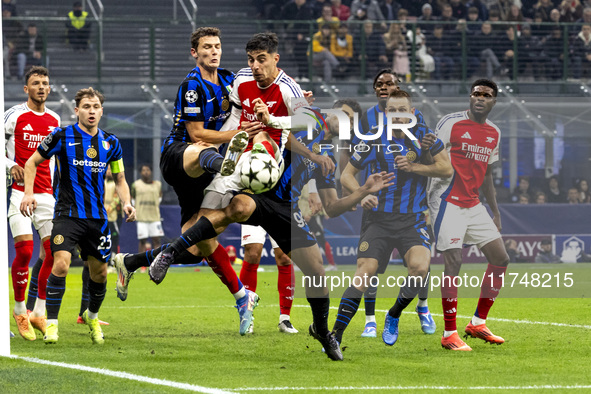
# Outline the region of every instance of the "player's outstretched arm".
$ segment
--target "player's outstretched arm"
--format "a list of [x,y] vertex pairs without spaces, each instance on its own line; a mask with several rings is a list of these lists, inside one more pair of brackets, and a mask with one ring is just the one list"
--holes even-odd
[[339,199],[335,188],[320,189],[319,194],[324,206],[325,210],[329,217],[336,217],[349,210],[370,194],[375,193],[382,189],[390,186],[393,184],[394,174],[383,171],[379,173],[373,174],[368,178],[364,185],[358,188],[346,197]]
[[125,178],[124,172],[120,172],[116,173],[112,173],[115,180],[115,185],[116,191],[121,200],[123,206],[123,210],[126,215],[126,222],[132,222],[136,220],[136,212],[134,208],[131,203],[131,196],[129,186]]
[[407,172],[411,172],[422,176],[433,177],[448,178],[453,175],[453,168],[446,150],[441,150],[440,152],[433,156],[433,163],[431,164],[414,163],[408,160],[406,156],[399,155],[395,158],[396,164],[399,170]]
[[342,173],[340,179],[343,190],[347,190],[350,194],[356,190],[359,189],[360,186],[358,182],[356,176],[361,171],[349,163],[347,163]]
[[488,165],[487,169],[481,189],[484,196],[493,214],[493,221],[497,227],[500,233],[502,228],[500,214],[497,203],[496,199],[496,195],[492,175],[492,166]]
[[204,142],[210,144],[220,144],[229,142],[235,134],[236,134],[241,130],[218,131],[204,128],[204,122],[192,121],[191,122],[187,121],[186,126],[187,131],[193,143],[198,142]]
[[27,161],[25,165],[24,174],[24,195],[21,201],[20,210],[23,215],[27,217],[32,216],[33,212],[36,208],[37,204],[34,194],[34,182],[36,175],[37,168],[42,162],[46,160],[38,151],[35,151]]

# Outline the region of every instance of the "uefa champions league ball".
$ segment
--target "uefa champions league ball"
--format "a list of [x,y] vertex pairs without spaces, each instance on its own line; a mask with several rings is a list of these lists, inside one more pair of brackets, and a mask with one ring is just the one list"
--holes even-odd
[[266,153],[257,152],[252,154],[248,161],[242,165],[240,172],[241,181],[244,188],[249,189],[256,194],[262,193],[271,190],[275,185],[279,179],[280,175],[280,170],[278,165],[273,156]]

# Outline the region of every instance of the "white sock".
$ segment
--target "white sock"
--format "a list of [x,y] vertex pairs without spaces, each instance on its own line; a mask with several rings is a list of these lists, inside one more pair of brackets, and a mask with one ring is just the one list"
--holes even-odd
[[280,322],[286,321],[284,320],[290,321],[290,315],[284,314],[280,314],[279,322],[282,323]]
[[32,315],[36,317],[43,316],[45,315],[46,302],[47,301],[39,298],[37,298],[32,313]]
[[98,317],[98,312],[95,313],[91,312],[88,310],[88,318],[91,320],[97,319]]
[[14,312],[17,316],[18,315],[26,314],[27,310],[26,307],[26,303],[23,301],[20,302],[16,301],[15,304],[14,308]]
[[447,338],[448,337],[452,335],[453,333],[457,333],[457,330],[452,330],[454,331],[444,331],[443,337]]
[[478,316],[473,316],[471,322],[474,325],[478,325],[485,324],[486,320],[487,319],[483,319],[476,317]]
[[246,288],[243,286],[239,291],[233,294],[236,300],[239,300],[245,296],[246,296]]
[[47,321],[47,325],[48,327],[51,323],[52,324],[58,325],[58,320],[56,319],[48,319]]
[[366,315],[366,326],[369,323],[376,323],[375,315]]
[[423,300],[419,299],[418,298],[417,307],[428,307],[428,299]]

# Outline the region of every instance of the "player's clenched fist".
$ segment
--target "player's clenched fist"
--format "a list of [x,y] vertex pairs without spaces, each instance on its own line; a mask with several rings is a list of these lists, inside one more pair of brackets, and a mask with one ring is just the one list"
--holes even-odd
[[436,135],[432,133],[427,133],[423,138],[421,141],[421,149],[424,150],[429,150],[433,145],[437,139]]
[[268,124],[270,120],[270,116],[268,108],[265,102],[263,102],[261,98],[257,98],[252,101],[253,106],[254,104],[253,110],[256,115],[258,120],[264,124]]
[[395,159],[396,165],[399,171],[400,170],[406,172],[412,172],[413,164],[413,163],[408,160],[406,156],[396,156]]

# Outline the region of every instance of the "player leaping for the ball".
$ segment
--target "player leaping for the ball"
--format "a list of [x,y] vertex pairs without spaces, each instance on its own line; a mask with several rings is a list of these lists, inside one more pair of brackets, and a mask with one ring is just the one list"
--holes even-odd
[[[443,253],[445,266],[443,282],[441,289],[445,328],[441,343],[442,347],[453,350],[468,351],[473,350],[458,336],[456,324],[458,284],[455,280],[459,274],[462,262],[462,244],[477,244],[489,262],[481,287],[481,292],[475,314],[465,329],[465,337],[470,336],[482,339],[490,343],[503,344],[504,339],[491,333],[485,324],[488,313],[499,293],[509,260],[500,234],[501,226],[500,214],[497,205],[491,170],[491,165],[499,159],[500,129],[486,118],[495,104],[498,91],[497,85],[493,81],[486,79],[479,79],[473,83],[470,95],[470,110],[449,114],[441,119],[436,128],[436,133],[445,145],[449,153],[454,172],[453,177],[447,179],[433,178],[428,190],[430,214],[437,243],[437,250]],[[479,189],[481,189],[493,214],[492,220],[479,198]]]

